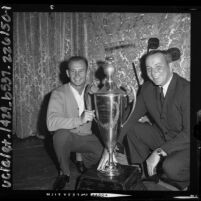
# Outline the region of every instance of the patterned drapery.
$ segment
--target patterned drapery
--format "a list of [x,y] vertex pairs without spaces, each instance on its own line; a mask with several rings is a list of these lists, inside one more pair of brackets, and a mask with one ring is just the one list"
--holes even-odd
[[[117,69],[116,79],[118,83],[131,84],[138,90],[138,87],[132,64],[134,63],[140,83],[143,84],[143,79],[141,74],[142,60],[143,55],[147,52],[147,43],[149,38],[158,38],[160,42],[159,49],[167,49],[173,47],[179,48],[182,54],[181,59],[173,63],[174,71],[189,81],[190,79],[190,14],[180,13],[107,13],[87,13],[86,16],[87,24],[88,46],[88,58],[94,68],[97,68],[96,61],[100,60],[104,60],[105,56],[109,56],[112,55],[115,60],[115,65]],[[112,51],[104,51],[118,46],[122,46],[122,48],[113,48]]]
[[74,16],[70,13],[25,13],[14,13],[14,64],[14,119],[13,127],[15,132],[19,138],[23,138],[36,135],[37,131],[38,121],[41,105],[46,94],[47,94],[54,88],[60,84],[59,77],[59,65],[62,60],[68,57],[72,54],[72,20]]
[[[24,138],[35,135],[46,127],[45,122],[45,111],[48,101],[48,96],[53,89],[61,84],[60,77],[60,63],[72,55],[84,55],[88,58],[90,72],[88,76],[89,81],[94,78],[94,71],[98,69],[98,62],[104,60],[106,56],[113,56],[115,61],[115,66],[117,70],[115,79],[118,83],[131,84],[138,90],[138,87],[134,73],[132,63],[134,63],[141,85],[143,82],[143,78],[141,74],[141,65],[140,58],[147,52],[147,42],[150,37],[157,37],[160,41],[160,49],[166,49],[172,47],[178,47],[182,54],[182,58],[174,63],[174,71],[190,81],[190,14],[180,13],[80,13],[74,13],[66,12],[60,13],[56,12],[42,13],[35,12],[31,13],[28,12],[24,13],[14,13],[13,20],[14,18],[14,59],[13,63],[14,71],[14,97],[13,126],[14,132],[20,138]],[[111,47],[121,46],[123,48],[111,48]]]

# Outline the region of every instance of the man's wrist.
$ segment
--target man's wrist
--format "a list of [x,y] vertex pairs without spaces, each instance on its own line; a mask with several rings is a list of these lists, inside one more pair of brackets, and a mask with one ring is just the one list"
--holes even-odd
[[83,118],[81,116],[78,118],[78,122],[79,126],[80,126],[84,124],[83,122]]
[[167,154],[163,149],[159,148],[157,148],[156,151],[156,153],[160,156],[164,157],[168,155]]

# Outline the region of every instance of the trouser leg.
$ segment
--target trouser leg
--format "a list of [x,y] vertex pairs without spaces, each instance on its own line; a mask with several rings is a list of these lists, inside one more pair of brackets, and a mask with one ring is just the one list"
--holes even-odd
[[151,152],[155,149],[159,147],[164,143],[164,139],[161,134],[159,130],[154,126],[150,125],[146,123],[136,123],[132,125],[127,134],[127,138],[129,147],[129,154],[131,162],[132,163],[141,163],[145,161],[145,160]]
[[60,168],[64,174],[70,175],[70,171],[69,167],[70,161],[70,153],[73,152],[77,152],[82,153],[84,163],[86,167],[89,167],[99,161],[102,154],[103,147],[98,139],[95,135],[82,136],[72,133],[65,129],[61,129],[61,130],[56,131],[53,137],[53,141],[54,147],[60,166]]
[[[147,158],[151,152],[157,148],[159,148],[165,141],[163,137],[158,129],[150,125],[142,123],[137,123],[133,125],[132,126],[132,127],[127,134],[128,143],[129,147],[129,152],[131,160],[131,163],[143,163]],[[167,157],[166,156],[162,162],[162,173],[161,177],[170,181],[170,182],[177,183],[180,188],[186,187],[189,183],[190,171],[190,149],[188,145],[187,146],[184,150],[171,153]]]
[[103,147],[99,140],[95,135],[81,136],[75,135],[74,138],[74,142],[72,148],[73,153],[75,151],[81,153],[82,153],[82,155],[83,161],[86,167],[88,168],[94,164],[98,163],[101,157],[103,151]]
[[56,131],[53,136],[53,144],[54,148],[57,158],[58,161],[60,166],[60,169],[64,174],[69,175],[70,175],[70,171],[69,167],[70,161],[70,156],[72,140],[72,135],[68,130],[64,129],[59,129],[61,130]]
[[171,182],[175,183],[182,189],[187,186],[189,185],[190,177],[190,146],[189,148],[179,151],[173,153],[167,156],[163,162],[162,167],[163,173],[164,174],[160,177],[168,179]]

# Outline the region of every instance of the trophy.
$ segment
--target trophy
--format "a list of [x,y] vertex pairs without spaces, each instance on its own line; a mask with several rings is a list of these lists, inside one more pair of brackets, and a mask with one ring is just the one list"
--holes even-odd
[[94,94],[94,100],[96,116],[96,121],[98,125],[100,133],[100,136],[103,142],[109,153],[109,160],[104,169],[99,171],[106,176],[111,176],[109,177],[117,176],[121,174],[121,169],[119,165],[113,161],[114,151],[121,129],[126,123],[129,119],[134,109],[136,101],[136,95],[135,90],[131,85],[130,88],[134,96],[134,100],[129,114],[124,123],[122,119],[124,110],[123,99],[127,100],[126,97],[128,94],[117,86],[113,79],[115,73],[115,69],[113,65],[113,57],[108,57],[103,67],[106,78],[104,85],[101,89]]

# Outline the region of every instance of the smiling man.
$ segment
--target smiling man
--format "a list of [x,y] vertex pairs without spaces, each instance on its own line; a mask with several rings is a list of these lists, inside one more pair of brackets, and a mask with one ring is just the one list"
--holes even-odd
[[[184,189],[189,185],[190,175],[190,113],[190,83],[179,75],[173,72],[171,58],[167,51],[153,50],[148,53],[146,57],[146,67],[148,76],[150,80],[145,82],[142,87],[140,93],[137,98],[135,109],[130,119],[122,130],[120,140],[126,133],[129,147],[129,154],[131,163],[136,163],[145,164],[144,166],[147,170],[148,176],[156,176],[173,184],[180,189]],[[150,115],[153,124],[143,123],[139,122],[139,119],[146,114]],[[99,163],[99,168],[104,165]],[[107,154],[104,150],[105,158]],[[159,166],[160,168],[160,174],[159,171]]]
[[66,68],[66,76],[69,76],[70,82],[59,87],[52,92],[48,107],[47,116],[47,126],[49,130],[53,133],[53,142],[54,148],[60,167],[59,174],[53,186],[53,190],[62,190],[65,186],[70,180],[70,153],[75,152],[82,153],[83,160],[86,167],[88,167],[98,162],[100,158],[102,151],[102,146],[100,142],[96,136],[92,133],[91,128],[91,124],[94,117],[94,111],[91,110],[85,107],[85,96],[87,100],[89,98],[86,92],[86,79],[88,67],[88,62],[84,57],[78,56],[73,56],[68,60]]

